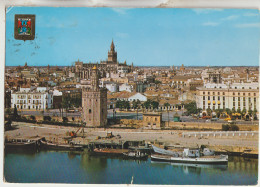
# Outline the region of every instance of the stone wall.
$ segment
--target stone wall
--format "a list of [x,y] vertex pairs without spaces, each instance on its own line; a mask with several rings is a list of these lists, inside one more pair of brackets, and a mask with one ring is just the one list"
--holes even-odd
[[[172,120],[169,124],[169,128],[177,128],[186,130],[184,129],[190,130],[194,129],[194,130],[198,129],[199,130],[203,129],[204,130],[222,130],[222,123],[205,123],[187,122],[172,122]],[[244,131],[258,131],[259,127],[258,125],[246,124],[238,124],[239,128],[239,130]],[[168,126],[168,122],[165,123],[167,129]]]

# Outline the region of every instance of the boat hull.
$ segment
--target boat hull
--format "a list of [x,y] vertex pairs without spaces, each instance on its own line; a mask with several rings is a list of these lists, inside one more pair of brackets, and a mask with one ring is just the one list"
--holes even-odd
[[41,143],[41,148],[45,149],[60,150],[78,151],[84,150],[83,149],[83,147],[82,146],[68,145],[57,144],[49,143],[44,141],[40,141]]
[[159,155],[151,155],[151,160],[154,161],[169,162],[178,163],[182,163],[199,164],[221,164],[219,165],[227,164],[228,162],[228,157],[226,155],[222,157],[218,158],[191,158],[173,157],[163,157]]
[[5,142],[4,147],[5,145],[5,149],[35,149],[37,148],[37,144],[36,141],[31,141],[33,142],[18,142],[20,143],[14,142]]

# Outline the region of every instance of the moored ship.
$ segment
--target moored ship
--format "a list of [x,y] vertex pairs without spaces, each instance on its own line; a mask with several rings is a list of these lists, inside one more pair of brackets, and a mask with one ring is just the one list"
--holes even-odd
[[83,150],[83,146],[79,145],[69,144],[60,144],[48,141],[44,139],[42,139],[41,141],[40,139],[41,147],[44,148],[58,150],[62,150],[77,151],[81,151]]
[[200,164],[227,164],[228,162],[228,155],[217,155],[205,156],[201,154],[199,149],[193,149],[185,148],[183,152],[181,154],[176,152],[174,155],[158,154],[152,154],[151,156],[151,160],[156,161],[172,162],[177,163],[181,163]]

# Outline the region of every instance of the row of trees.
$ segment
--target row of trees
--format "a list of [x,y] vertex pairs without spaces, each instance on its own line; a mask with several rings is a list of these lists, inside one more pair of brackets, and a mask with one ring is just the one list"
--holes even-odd
[[[149,98],[148,100],[143,103],[142,104],[140,100],[134,100],[132,103],[132,107],[135,109],[140,108],[140,106],[143,108],[149,109],[148,108],[158,109],[159,105],[159,102],[150,100]],[[116,108],[125,109],[130,109],[130,103],[129,101],[121,100],[123,101],[119,100],[116,103]],[[165,103],[165,104],[163,105],[167,107],[171,105],[169,103]]]
[[229,116],[232,116],[232,114],[237,113],[241,115],[242,116],[246,116],[244,115],[249,114],[251,116],[255,116],[257,112],[257,111],[255,108],[254,110],[250,109],[248,111],[244,108],[241,112],[241,109],[234,110],[236,109],[234,107],[232,110],[228,108],[225,109],[217,109],[213,111],[211,109],[207,109],[207,114],[209,115],[213,114],[211,113],[214,112],[216,113],[216,117],[218,117],[218,119],[221,115],[221,114],[226,112]]
[[[219,109],[211,110],[209,107],[207,110],[206,108],[207,114],[207,115],[211,116],[213,112],[215,113],[218,118],[220,117],[222,113],[226,113],[230,116],[233,116],[231,115],[237,113],[241,115],[242,116],[246,116],[244,115],[249,114],[251,116],[256,116],[257,111],[255,108],[254,110],[250,109],[248,111],[244,108],[243,110],[239,109],[235,110],[235,108],[231,109],[227,108],[223,109]],[[201,108],[197,108],[196,102],[195,101],[185,104],[184,105],[184,106],[186,110],[187,115],[195,114],[199,114],[202,110]]]

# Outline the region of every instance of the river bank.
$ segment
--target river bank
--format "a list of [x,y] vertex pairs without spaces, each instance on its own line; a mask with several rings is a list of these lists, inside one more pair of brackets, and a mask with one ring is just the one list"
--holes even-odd
[[[183,137],[182,134],[183,131],[177,130],[160,130],[128,129],[124,129],[84,128],[84,137],[80,134],[72,140],[77,144],[87,145],[91,143],[120,143],[128,141],[145,142],[155,143],[164,147],[200,147],[201,145],[205,145],[214,150],[218,152],[229,153],[235,153],[236,155],[240,155],[246,152],[250,155],[258,155],[258,134],[253,136],[230,136],[214,137],[210,136],[196,137]],[[59,143],[65,143],[66,141],[64,138],[68,136],[68,131],[77,131],[78,128],[61,126],[47,125],[32,124],[20,122],[14,122],[13,125],[14,129],[5,132],[5,138],[12,139],[22,138],[23,139],[31,139],[37,137],[44,137],[48,140]],[[108,132],[112,132],[114,136],[113,138],[105,138]]]

